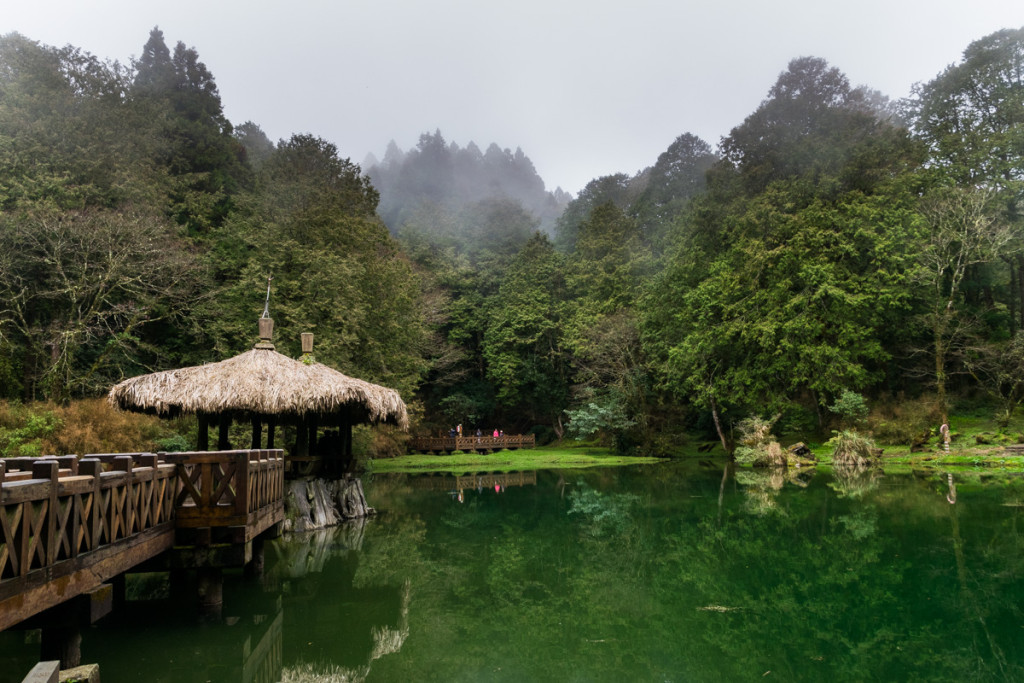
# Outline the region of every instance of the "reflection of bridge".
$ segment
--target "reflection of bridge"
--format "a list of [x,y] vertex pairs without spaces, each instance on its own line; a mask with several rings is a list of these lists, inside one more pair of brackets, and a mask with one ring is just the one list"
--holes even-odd
[[[162,674],[174,674],[184,680],[228,680],[243,683],[276,683],[282,680],[283,662],[283,612],[278,599],[276,611],[266,615],[255,615],[231,629],[206,629],[203,635],[205,647],[192,657],[163,669]],[[22,683],[35,683],[45,681],[57,681],[60,668],[59,661],[45,661],[36,665]]]
[[448,453],[455,451],[487,453],[505,449],[510,450],[526,449],[535,447],[535,435],[488,436],[425,437],[414,438],[409,441],[408,447],[409,451],[435,454]]
[[[110,581],[160,557],[166,568],[199,570],[199,593],[205,608],[220,610],[222,567],[241,566],[261,557],[262,537],[275,534],[283,517],[284,464],[281,450],[245,450],[212,452],[112,454],[33,458],[0,459],[0,631],[32,618],[32,627],[43,628],[43,658],[60,658],[65,665],[75,665],[80,613],[87,625],[110,611],[114,594]],[[55,642],[48,642],[48,631],[54,633]]]
[[496,485],[503,487],[537,485],[537,474],[535,470],[525,472],[495,473],[450,476],[431,475],[414,477],[410,480],[413,487],[419,489],[442,491],[446,492],[469,489],[492,488]]

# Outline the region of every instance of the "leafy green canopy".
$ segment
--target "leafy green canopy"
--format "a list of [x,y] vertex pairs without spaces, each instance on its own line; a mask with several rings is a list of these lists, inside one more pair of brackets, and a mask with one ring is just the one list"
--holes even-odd
[[650,292],[645,336],[667,389],[707,407],[715,400],[730,407],[782,406],[808,393],[822,397],[842,387],[863,387],[879,379],[880,364],[888,358],[887,332],[910,303],[907,274],[913,269],[913,246],[921,237],[912,186],[906,175],[918,159],[905,133],[885,122],[870,109],[862,92],[850,88],[844,76],[820,60],[802,58],[791,63],[760,108],[722,142],[727,158],[712,171],[710,191],[686,217],[674,252]]
[[524,412],[536,421],[555,422],[564,408],[568,389],[567,362],[564,344],[565,304],[564,261],[546,237],[538,232],[512,261],[495,299],[495,306],[484,335],[483,354],[488,366],[488,377],[497,388],[497,400],[502,404]]
[[339,157],[335,145],[310,135],[297,135],[280,143],[260,168],[256,192],[239,197],[240,208],[213,235],[219,248],[212,253],[212,264],[226,291],[208,310],[219,356],[241,351],[252,343],[256,318],[261,314],[266,278],[273,276],[271,306],[278,348],[297,357],[300,332],[315,332],[317,359],[357,376],[410,392],[422,373],[423,322],[416,278],[386,229],[375,215],[378,194],[356,165]]

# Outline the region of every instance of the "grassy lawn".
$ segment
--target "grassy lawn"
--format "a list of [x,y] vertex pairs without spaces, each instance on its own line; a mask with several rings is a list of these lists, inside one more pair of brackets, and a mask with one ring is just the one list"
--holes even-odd
[[[909,446],[878,444],[884,450],[880,464],[885,471],[898,472],[916,469],[987,469],[1024,472],[1024,455],[1009,454],[1004,446],[1024,443],[1024,420],[1017,418],[1005,427],[1000,427],[991,417],[984,415],[954,415],[949,419],[952,430],[952,441],[948,454],[943,449],[941,441],[936,434],[924,446],[925,450],[912,453]],[[828,464],[832,461],[829,447],[823,444],[808,444],[821,464]]]
[[483,454],[456,452],[450,455],[436,455],[414,454],[385,459],[374,459],[367,468],[374,473],[400,472],[442,472],[461,474],[484,471],[493,472],[564,468],[571,469],[657,463],[662,459],[616,456],[610,449],[591,446],[568,446],[564,444],[514,451],[504,450],[489,454]]
[[[953,438],[949,454],[945,453],[937,435],[933,435],[922,452],[911,453],[909,446],[878,444],[884,450],[880,465],[885,471],[900,472],[918,469],[957,470],[973,469],[1024,473],[1024,454],[1007,454],[1004,446],[1024,442],[1024,418],[1018,418],[1002,429],[992,418],[983,415],[952,416],[950,421]],[[450,455],[407,455],[394,458],[372,460],[366,467],[373,472],[441,472],[455,474],[565,468],[570,469],[656,463],[663,459],[618,456],[610,449],[592,445],[566,442],[532,449],[482,454],[456,452]],[[715,448],[698,452],[697,447],[702,442],[694,441],[672,455],[677,458],[722,458],[725,454],[719,445],[707,443]],[[820,465],[831,465],[831,448],[825,444],[805,440]],[[784,448],[801,439],[783,436],[779,439]]]

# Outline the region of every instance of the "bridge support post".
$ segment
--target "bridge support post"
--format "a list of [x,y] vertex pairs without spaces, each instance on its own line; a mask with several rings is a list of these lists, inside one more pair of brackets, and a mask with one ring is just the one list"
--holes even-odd
[[127,601],[126,592],[126,574],[121,573],[110,580],[112,588],[112,598],[114,608],[123,608]]
[[223,577],[222,570],[217,567],[202,567],[197,570],[197,588],[199,603],[199,612],[201,617],[211,619],[219,619],[222,613],[223,601]]
[[186,569],[178,568],[171,568],[169,571],[169,587],[171,600],[175,602],[183,602],[191,599],[190,584],[190,577],[189,573]]
[[52,627],[42,628],[41,651],[41,660],[59,660],[61,669],[75,668],[81,664],[81,645],[82,637],[80,627],[76,626]]
[[258,579],[264,577],[265,559],[264,540],[261,535],[252,540],[252,559],[245,565],[245,577],[252,579]]
[[23,623],[23,628],[40,628],[42,636],[41,643],[41,660],[59,660],[62,669],[74,668],[81,664],[81,629],[95,622],[112,611],[114,588],[109,584],[103,584],[98,588],[78,596],[30,619]]

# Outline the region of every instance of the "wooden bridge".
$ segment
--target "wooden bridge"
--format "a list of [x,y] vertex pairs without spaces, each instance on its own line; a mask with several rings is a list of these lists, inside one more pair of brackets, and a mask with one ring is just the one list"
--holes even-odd
[[111,580],[141,566],[200,570],[200,592],[210,606],[220,609],[220,568],[242,565],[259,558],[263,538],[276,534],[284,517],[284,461],[281,449],[176,453],[144,453],[0,459],[0,630],[24,623],[43,630],[43,658],[75,659],[66,650],[78,644],[54,644],[59,656],[47,655],[47,629],[53,625],[76,631],[83,614],[87,624],[110,611],[112,599]]
[[505,449],[512,450],[535,448],[535,437],[532,433],[527,435],[489,436],[422,437],[411,439],[408,444],[408,451],[433,454],[450,453],[455,451],[489,453]]

